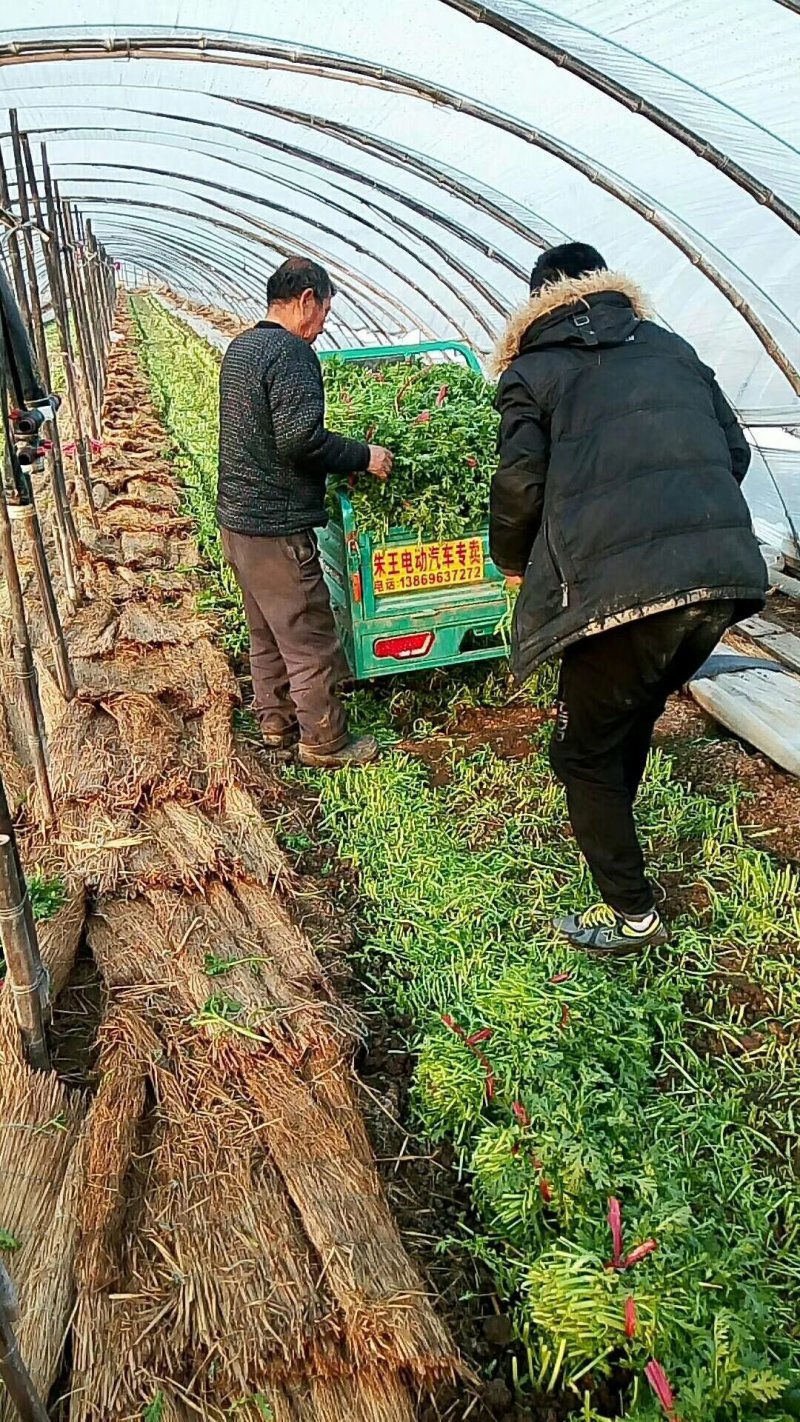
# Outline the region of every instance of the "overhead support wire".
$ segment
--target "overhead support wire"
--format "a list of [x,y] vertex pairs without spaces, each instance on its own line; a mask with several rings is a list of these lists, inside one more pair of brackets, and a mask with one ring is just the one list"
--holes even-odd
[[[303,212],[269,200],[252,192],[187,173],[153,167],[146,170],[150,174],[183,183],[187,181],[226,195],[246,200],[275,213],[292,217],[330,236],[341,239],[341,233]],[[442,271],[402,241],[393,237],[375,223],[357,216],[342,205],[327,199],[325,206],[361,224],[381,238],[391,241],[445,287],[457,301],[462,304],[491,340],[495,338],[497,328],[489,325],[485,317],[460,287],[456,287]],[[498,316],[507,316],[508,306],[478,278],[460,263],[455,263],[455,268],[464,279],[472,283]],[[80,167],[83,181],[103,181],[103,178],[84,177],[86,167],[100,168],[104,171],[143,172],[137,165],[120,163],[71,165]],[[387,271],[413,286],[410,280],[373,250],[353,244],[355,249],[386,267]],[[452,321],[462,338],[468,339],[465,329],[456,322],[452,314],[437,307],[443,318]],[[444,261],[448,259],[442,249],[436,248]],[[435,306],[435,301],[427,294],[427,299]],[[452,266],[455,262],[451,256],[449,261]]]
[[[347,207],[325,196],[325,205],[387,238],[426,268],[451,291],[458,301],[464,303],[472,316],[491,335],[492,331],[467,296],[463,286],[458,286],[450,280],[449,268],[467,282],[498,315],[505,317],[508,305],[497,292],[453,252],[382,204],[338,184],[330,185],[352,203],[353,199],[379,218],[378,224],[368,220],[352,207]],[[202,145],[202,140],[192,137],[206,156],[246,173],[255,173],[266,182],[277,182],[281,186],[319,201],[319,192],[281,175],[276,178],[269,169],[259,169],[243,162],[235,155],[241,151],[222,144],[224,155],[220,156]],[[102,134],[109,133],[151,138],[161,146],[183,148],[171,141],[176,135],[157,135],[151,130],[136,127],[108,126],[95,127],[71,125],[37,130],[43,134],[54,135],[59,139],[69,139],[74,133]],[[406,205],[436,225],[441,225],[491,260],[500,261],[500,256],[489,244],[476,239],[465,227],[445,219],[441,222],[435,210],[410,201]],[[395,228],[411,237],[423,251],[437,256],[443,266],[435,268],[417,251],[395,237]],[[528,273],[519,264],[506,259],[501,263],[522,281]],[[88,164],[74,166],[126,168],[141,172],[135,165],[112,165]],[[238,132],[231,127],[198,120],[206,127]],[[405,204],[405,197],[400,191],[388,189],[393,199]],[[380,185],[366,177],[364,185],[373,192]],[[347,173],[352,178],[357,176],[354,170],[348,168]],[[261,201],[252,194],[246,193],[254,201]],[[270,141],[264,138],[264,143],[271,147]],[[252,137],[239,131],[239,136]],[[282,149],[292,145],[277,145]],[[150,171],[164,173],[159,168]]]
[[[379,287],[361,273],[347,267],[305,241],[303,246],[307,255],[320,262],[328,264],[337,284],[350,288],[354,284],[362,286],[374,297],[387,303],[389,308],[402,315],[411,327],[419,328],[429,338],[434,338],[434,334],[427,322],[392,294]],[[171,205],[127,198],[102,199],[90,194],[81,194],[76,199],[85,204],[96,205],[103,214],[112,206],[172,213],[197,221],[202,219],[237,237],[241,237],[241,225]],[[270,235],[270,239],[250,234],[251,240],[265,247],[270,247],[284,258],[297,254],[297,244],[290,248],[284,245],[285,233],[275,233],[264,223],[249,219]],[[206,200],[210,205],[239,218],[240,223],[248,221],[247,215]]]

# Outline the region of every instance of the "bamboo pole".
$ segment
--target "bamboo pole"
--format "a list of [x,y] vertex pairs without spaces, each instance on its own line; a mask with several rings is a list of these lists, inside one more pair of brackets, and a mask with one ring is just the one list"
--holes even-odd
[[18,871],[13,833],[0,835],[0,937],[6,962],[9,988],[11,992],[27,1058],[36,1071],[49,1071],[51,1063],[45,1028],[45,1019],[48,1001],[48,975],[42,962],[32,917],[26,911],[27,889],[24,878]]
[[[2,777],[0,775],[0,836],[5,835],[11,840],[17,871],[20,881],[24,883],[24,871],[19,853],[13,821]],[[35,923],[29,895],[26,893],[24,900],[26,920],[30,936],[35,939],[36,935]]]
[[[9,234],[8,245],[11,270],[18,303],[24,324],[30,327],[30,313],[27,302],[27,296],[19,247],[19,235],[16,229],[12,228]],[[0,205],[10,214],[12,213],[7,175],[1,149],[0,147]]]
[[44,187],[44,198],[50,241],[48,245],[51,298],[62,352],[76,446],[78,467],[91,521],[97,526],[97,518],[92,487],[90,462],[78,381],[73,352],[66,284],[61,256],[56,204],[46,147],[41,145],[41,158]]
[[[15,110],[10,110],[10,118],[17,183],[18,206],[24,230],[23,244],[27,271],[27,287],[37,359],[45,390],[49,394],[53,391],[30,222],[31,216],[22,148]],[[71,515],[60,459],[60,448],[54,439],[46,457],[52,498],[55,539],[68,600],[74,606],[76,600],[74,567],[72,560],[72,537],[75,529],[70,530]],[[54,619],[48,597],[46,611],[52,638],[60,644],[55,659],[62,665],[69,663],[56,607]],[[44,550],[42,543],[41,552],[36,554],[38,574]]]
[[39,518],[31,487],[27,501],[21,498],[16,502],[7,501],[7,513],[11,523],[20,525],[25,531],[29,540],[32,560],[42,603],[58,686],[66,700],[72,700],[76,693],[76,689],[65,638],[53,586]]
[[80,215],[75,207],[64,201],[62,205],[67,237],[72,249],[77,285],[82,311],[83,331],[86,344],[87,362],[92,382],[92,394],[97,420],[97,436],[99,439],[103,392],[102,355],[101,350],[100,317],[95,304],[95,293],[87,261],[87,256]]
[[10,497],[4,490],[3,502],[5,518],[9,525],[9,538],[12,522],[22,524],[29,541],[59,688],[67,700],[72,700],[76,690],[55,595],[31,481],[26,471],[21,469],[10,431],[7,407],[6,373],[14,370],[14,353],[6,343],[5,350],[0,346],[0,428],[5,452],[4,469],[10,476],[9,486],[13,491]]
[[100,434],[99,414],[93,368],[93,354],[87,330],[85,306],[78,273],[75,244],[70,227],[68,208],[60,196],[58,184],[53,182],[56,229],[60,234],[63,265],[73,322],[84,401],[88,414],[91,433],[95,440],[99,440]]
[[[53,255],[51,249],[52,239],[45,229],[44,214],[29,142],[27,134],[21,134],[21,141],[31,203],[33,208],[50,290],[51,300],[55,320],[55,300],[51,270]],[[78,547],[79,541],[66,479],[58,418],[52,420],[51,429],[53,448],[51,452],[54,465],[54,476],[58,479],[64,510],[66,527],[70,543],[70,552]],[[50,392],[52,389],[52,370],[45,334],[40,364],[42,374]],[[74,585],[73,603],[78,601],[78,588]],[[74,583],[74,562],[70,559]]]
[[16,1290],[5,1266],[0,1259],[0,1378],[22,1422],[48,1422],[48,1412],[38,1395],[20,1354],[13,1326],[19,1315],[19,1310]]
[[21,699],[30,756],[45,823],[50,825],[55,819],[55,809],[48,769],[43,717],[39,698],[38,685],[22,591],[4,488],[0,487],[0,561],[8,590],[11,612],[14,668],[20,685]]

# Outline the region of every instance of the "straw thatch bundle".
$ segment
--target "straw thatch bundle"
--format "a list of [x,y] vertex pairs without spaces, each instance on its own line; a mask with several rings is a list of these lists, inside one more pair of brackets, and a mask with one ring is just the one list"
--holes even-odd
[[149,649],[116,646],[112,654],[96,660],[76,658],[73,665],[81,696],[87,699],[105,701],[110,697],[134,693],[159,697],[167,697],[186,714],[196,714],[211,709],[213,696],[224,695],[229,708],[238,699],[235,684],[229,671],[218,654],[208,657],[208,644],[202,638],[192,646],[166,646]]
[[[177,716],[154,697],[132,693],[109,696],[103,708],[77,698],[70,703],[60,721],[51,756],[51,776],[55,796],[75,802],[100,802],[116,811],[136,808],[156,785],[163,785],[166,776],[174,774],[175,755],[181,739],[182,724]],[[179,774],[180,786],[190,793]]]
[[173,608],[169,610],[170,615],[165,617],[163,607],[150,603],[131,602],[126,605],[121,614],[117,631],[117,639],[120,644],[131,644],[138,647],[183,644],[193,640],[186,622],[178,619]]
[[[103,527],[110,531],[126,534],[189,532],[192,524],[187,518],[168,513],[166,509],[155,505],[152,498],[144,506],[129,499],[126,492],[118,497],[103,510]],[[155,491],[163,487],[154,483],[150,487]]]
[[59,801],[57,825],[51,843],[60,855],[61,864],[67,873],[95,888],[99,893],[125,892],[130,890],[132,879],[130,865],[131,856],[142,851],[146,838],[137,816],[128,810],[109,811],[97,801],[67,800]]
[[71,657],[85,659],[105,656],[112,651],[117,635],[118,610],[112,602],[98,599],[83,604],[77,611],[66,630],[66,638]]
[[[150,1039],[134,1000],[127,994],[114,1011],[115,1027],[104,1035],[101,1087],[86,1126],[92,1158],[100,1168],[88,1178],[79,1255],[80,1299],[75,1383],[77,1396],[91,1398],[91,1406],[73,1403],[72,1415],[106,1419],[142,1407],[141,1374],[147,1371],[191,1389],[194,1399],[225,1401],[257,1390],[266,1377],[291,1374],[327,1339],[332,1348],[337,1337],[332,1307],[316,1286],[317,1267],[266,1155],[245,1102],[216,1066],[213,1042],[176,1019],[161,1017],[159,1040]],[[123,1180],[137,1150],[141,1179],[124,1204]],[[145,1114],[144,1080],[150,1104]],[[95,1311],[99,1287],[105,1296]]]
[[[0,1225],[18,1247],[5,1261],[19,1292],[21,1312],[17,1333],[22,1354],[38,1388],[46,1395],[58,1372],[73,1294],[72,1270],[76,1244],[75,1204],[80,1178],[74,1153],[83,1107],[80,1094],[64,1087],[55,1076],[33,1072],[24,1059],[10,992],[5,989],[0,996]],[[50,972],[54,997],[63,988],[74,962],[83,923],[84,903],[82,891],[73,891],[61,912],[39,934],[42,957]],[[0,1422],[11,1422],[16,1416],[0,1389]]]
[[337,1378],[318,1378],[286,1388],[274,1389],[270,1400],[275,1422],[342,1422],[346,1418],[348,1422],[414,1422],[415,1412],[407,1389],[398,1376],[387,1371],[375,1371]]
[[314,1063],[306,1063],[303,1080],[278,1058],[272,1059],[267,1073],[254,1056],[242,1061],[249,1094],[264,1116],[267,1143],[311,1241],[326,1265],[326,1283],[343,1314],[349,1351],[359,1368],[395,1366],[424,1381],[453,1374],[453,1343],[432,1308],[419,1275],[404,1250],[383,1194],[375,1166],[354,1150],[342,1126],[342,1116],[331,1112],[317,1090]]
[[21,730],[13,709],[13,702],[7,703],[8,683],[4,688],[2,675],[0,673],[0,771],[9,805],[13,814],[25,798],[32,783],[32,772],[23,762],[18,751],[18,742],[15,735],[20,736]]
[[[248,919],[228,889],[218,883],[210,902],[172,889],[153,889],[130,901],[101,899],[88,927],[89,944],[107,984],[114,989],[140,989],[159,1010],[176,1010],[186,1018],[197,1018],[236,1037],[244,1056],[269,1047],[296,1061],[321,1040],[349,1039],[354,1027],[353,1017],[339,1005],[306,992],[300,973],[290,978],[272,953],[271,944]],[[225,1008],[216,1012],[207,1005],[217,999]]]
[[[84,1121],[80,1099],[44,1077],[32,1085],[19,1053],[0,1085],[0,1170],[14,1163],[8,1133],[21,1127],[35,1140],[24,1169],[38,1168],[42,1179],[16,1200],[13,1224],[25,1234],[18,1258],[28,1296],[25,1342],[42,1386],[50,1385],[76,1281],[69,1422],[127,1422],[157,1400],[162,1422],[224,1422],[234,1405],[243,1422],[262,1422],[267,1401],[277,1422],[410,1422],[415,1414],[409,1387],[427,1386],[457,1368],[455,1352],[400,1241],[381,1191],[349,1065],[360,1025],[335,996],[320,962],[275,893],[292,891],[294,878],[254,798],[272,793],[269,778],[255,756],[240,758],[231,727],[237,684],[193,606],[190,565],[198,556],[178,508],[174,480],[135,358],[118,344],[112,352],[112,385],[104,449],[93,471],[114,494],[87,540],[81,571],[90,597],[68,630],[79,695],[67,708],[45,684],[59,825],[47,850],[98,892],[86,935],[109,994],[99,1038],[98,1089]],[[58,986],[67,978],[84,914],[75,897],[47,949]],[[14,751],[20,729],[10,704],[6,724],[0,716],[0,763]],[[0,1009],[0,1063],[17,1039]],[[31,832],[25,853],[41,849]]]
[[135,532],[123,532],[119,540],[119,558],[130,568],[154,568],[172,561],[169,557],[169,541],[165,533],[160,531],[143,529]]

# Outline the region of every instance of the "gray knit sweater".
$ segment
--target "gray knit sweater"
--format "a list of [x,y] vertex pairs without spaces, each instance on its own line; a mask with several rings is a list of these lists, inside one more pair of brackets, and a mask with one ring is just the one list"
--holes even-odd
[[222,363],[220,379],[220,426],[217,512],[220,525],[233,533],[276,537],[301,532],[326,523],[325,498],[326,476],[330,473],[366,470],[370,458],[367,444],[328,432],[324,425],[324,394],[320,362],[312,347],[277,324],[265,321],[235,337],[228,347]]

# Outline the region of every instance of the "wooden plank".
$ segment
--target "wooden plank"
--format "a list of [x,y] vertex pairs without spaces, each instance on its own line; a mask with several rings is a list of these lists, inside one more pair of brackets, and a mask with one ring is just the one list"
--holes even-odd
[[777,764],[800,778],[800,678],[791,673],[764,667],[724,673],[714,677],[700,676],[691,681],[689,688],[694,699],[728,730],[769,757]]
[[738,624],[736,630],[747,634],[756,644],[793,671],[800,672],[800,637],[788,631],[779,625],[759,616],[754,616]]
[[770,567],[768,571],[770,584],[796,600],[800,600],[800,579],[796,576],[791,576],[784,572]]

